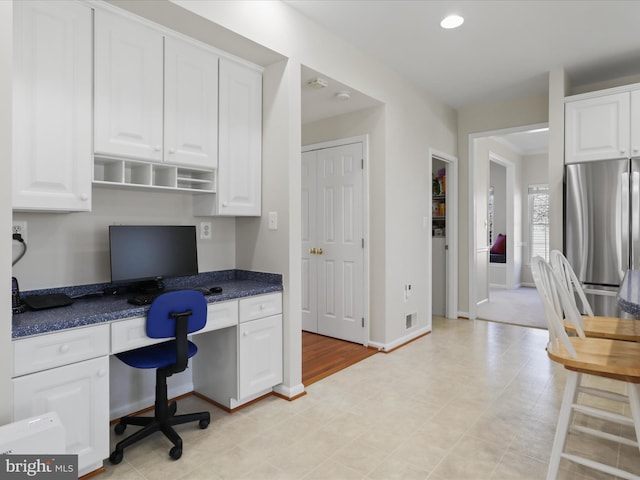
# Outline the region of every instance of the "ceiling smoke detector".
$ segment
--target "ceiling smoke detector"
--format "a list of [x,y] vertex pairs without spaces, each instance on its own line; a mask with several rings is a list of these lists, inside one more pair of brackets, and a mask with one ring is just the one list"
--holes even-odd
[[320,89],[324,88],[328,86],[328,81],[322,78],[318,77],[308,81],[307,84],[310,87],[314,89]]
[[340,91],[335,94],[335,98],[339,99],[337,100],[345,101],[350,99],[351,97],[351,93],[348,91]]

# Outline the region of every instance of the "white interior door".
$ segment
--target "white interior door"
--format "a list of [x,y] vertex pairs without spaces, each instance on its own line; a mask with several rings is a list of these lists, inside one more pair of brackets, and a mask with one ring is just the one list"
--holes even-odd
[[355,143],[303,153],[302,182],[303,238],[302,242],[303,310],[303,329],[329,336],[359,343],[365,343],[364,300],[364,248],[363,143]]

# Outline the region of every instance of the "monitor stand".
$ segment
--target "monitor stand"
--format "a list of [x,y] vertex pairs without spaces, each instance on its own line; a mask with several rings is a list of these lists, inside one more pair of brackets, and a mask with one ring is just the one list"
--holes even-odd
[[137,282],[132,284],[128,286],[128,291],[135,293],[142,294],[150,294],[159,293],[164,291],[165,287],[162,279],[156,279],[150,280]]

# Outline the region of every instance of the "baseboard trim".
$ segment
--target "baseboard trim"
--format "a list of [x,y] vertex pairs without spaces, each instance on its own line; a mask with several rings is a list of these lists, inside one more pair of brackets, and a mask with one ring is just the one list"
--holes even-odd
[[432,332],[431,326],[427,327],[424,327],[415,331],[392,342],[386,343],[382,343],[370,341],[368,346],[372,346],[376,348],[380,351],[385,353],[389,353],[394,350],[414,341]]
[[305,387],[301,382],[300,384],[290,387],[283,384],[276,385],[273,389],[274,393],[279,397],[288,400],[294,400],[306,394]]

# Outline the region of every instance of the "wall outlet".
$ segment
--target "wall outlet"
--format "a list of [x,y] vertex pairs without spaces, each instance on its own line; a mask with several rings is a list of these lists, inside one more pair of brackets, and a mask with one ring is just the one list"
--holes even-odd
[[15,234],[20,234],[24,242],[27,243],[27,222],[25,221],[13,221],[12,226],[12,235]]
[[277,230],[278,228],[278,216],[277,212],[273,211],[268,213],[268,229],[271,230]]
[[201,222],[200,225],[200,239],[206,240],[210,240],[212,237],[212,226],[211,222]]
[[406,302],[408,299],[412,294],[412,285],[410,284],[405,284],[403,289],[404,301]]

